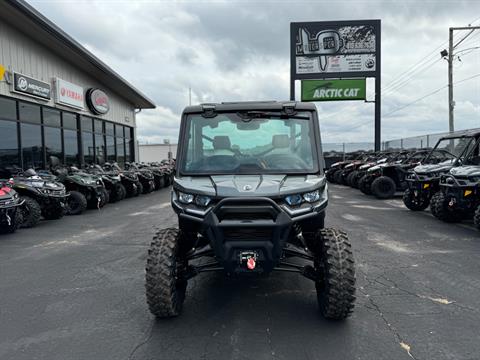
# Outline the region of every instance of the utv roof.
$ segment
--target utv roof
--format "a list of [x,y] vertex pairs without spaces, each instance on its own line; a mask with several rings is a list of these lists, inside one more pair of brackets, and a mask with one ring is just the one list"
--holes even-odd
[[207,110],[214,111],[238,111],[261,110],[282,110],[286,108],[298,110],[316,110],[316,106],[312,103],[289,101],[247,101],[243,102],[232,102],[212,103],[208,103],[186,107],[184,111],[185,114],[192,113],[200,113]]
[[441,137],[441,139],[445,139],[463,137],[479,137],[480,135],[480,128],[475,128],[477,129],[472,129],[460,131],[457,131],[451,134]]

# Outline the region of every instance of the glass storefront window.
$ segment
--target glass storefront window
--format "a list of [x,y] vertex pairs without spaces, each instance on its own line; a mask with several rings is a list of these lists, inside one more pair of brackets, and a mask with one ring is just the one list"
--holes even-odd
[[104,136],[99,134],[95,134],[95,150],[96,162],[100,162],[99,156],[100,157],[104,160],[102,161],[106,161],[105,147]]
[[117,162],[122,166],[125,162],[125,156],[124,143],[124,139],[122,138],[117,137],[116,139],[117,153]]
[[81,116],[81,127],[82,131],[88,131],[93,132],[93,125],[92,118]]
[[131,128],[126,126],[124,129],[125,137],[125,139],[131,139]]
[[43,124],[49,126],[60,127],[61,125],[60,115],[60,111],[52,109],[47,108],[43,108]]
[[47,163],[49,162],[49,157],[54,156],[58,158],[62,161],[63,160],[61,134],[61,128],[44,127],[44,134],[45,148]]
[[23,164],[23,169],[34,168],[43,168],[43,153],[41,133],[41,126],[39,125],[21,123],[21,140],[22,144]]
[[125,142],[125,157],[126,161],[131,162],[133,161],[131,155],[131,140],[126,139]]
[[22,121],[32,123],[39,124],[41,123],[40,106],[37,105],[20,102],[19,103],[19,119]]
[[16,120],[17,116],[16,111],[16,102],[13,100],[8,99],[0,97],[0,119],[9,120]]
[[78,152],[78,140],[77,131],[64,129],[64,137],[65,157],[65,161],[67,165],[79,165]]
[[112,136],[106,136],[106,141],[107,161],[111,163],[112,163],[116,161],[115,138]]
[[114,131],[114,124],[109,122],[105,122],[105,131],[107,135],[115,136]]
[[16,122],[0,120],[0,133],[2,136],[2,141],[0,141],[0,169],[6,166],[16,165],[19,166],[18,146],[17,129],[17,124]]
[[115,135],[117,138],[122,137],[124,137],[123,128],[123,126],[119,125],[115,125]]
[[94,162],[94,151],[93,134],[88,132],[82,132],[83,155],[85,164],[90,164]]
[[66,129],[77,130],[77,118],[76,114],[69,113],[65,112],[62,113],[63,119],[63,127]]
[[97,133],[103,133],[103,122],[100,120],[94,119],[94,131]]

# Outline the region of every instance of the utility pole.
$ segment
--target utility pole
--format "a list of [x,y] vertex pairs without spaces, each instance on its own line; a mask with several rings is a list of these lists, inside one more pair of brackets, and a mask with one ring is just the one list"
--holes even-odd
[[453,88],[453,48],[454,50],[453,43],[453,28],[449,28],[449,41],[448,64],[448,94],[449,116],[449,132],[452,133],[454,132],[454,111]]
[[[449,132],[454,132],[454,112],[455,102],[453,98],[453,72],[454,50],[469,36],[476,30],[480,30],[480,26],[470,26],[466,27],[449,27],[449,50],[444,50],[440,52],[442,58],[446,58],[448,56],[447,60],[448,62],[448,94],[449,116]],[[469,30],[469,32],[460,40],[455,44],[453,42],[453,36],[455,30]]]
[[189,106],[191,106],[191,87],[189,87]]

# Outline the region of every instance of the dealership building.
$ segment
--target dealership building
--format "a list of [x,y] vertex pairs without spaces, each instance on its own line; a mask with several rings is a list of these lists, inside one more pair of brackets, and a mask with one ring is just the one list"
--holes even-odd
[[57,156],[63,163],[81,165],[97,162],[101,160],[122,163],[138,159],[136,140],[136,113],[142,109],[155,108],[153,102],[63,31],[24,1],[18,0],[1,0],[0,5],[0,168],[15,165],[25,168],[47,168],[49,156]]

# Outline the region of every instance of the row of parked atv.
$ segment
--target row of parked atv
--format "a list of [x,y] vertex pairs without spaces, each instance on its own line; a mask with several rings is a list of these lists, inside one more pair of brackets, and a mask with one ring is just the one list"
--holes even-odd
[[458,222],[463,220],[472,219],[476,227],[480,229],[480,130],[471,130],[460,133],[456,133],[439,139],[437,143],[433,149],[425,149],[405,151],[388,151],[351,154],[349,159],[333,164],[326,174],[328,180],[333,183],[348,185],[359,189],[366,194],[372,194],[381,199],[392,198],[397,192],[403,192],[403,201],[406,207],[413,211],[423,211],[429,207],[432,214],[437,218],[446,222]]
[[49,159],[50,166],[49,170],[39,170],[29,169],[25,171],[14,166],[0,170],[0,233],[11,233],[20,227],[29,228],[38,224],[42,217],[46,220],[60,219],[65,215],[78,215],[89,209],[100,209],[108,203],[118,202],[126,198],[146,194],[170,185],[173,180],[174,162],[165,160],[160,163],[139,164],[135,163],[126,163],[123,169],[116,163],[108,163],[99,158],[97,164],[93,164],[80,169],[74,166],[61,166],[59,159],[53,156]]

